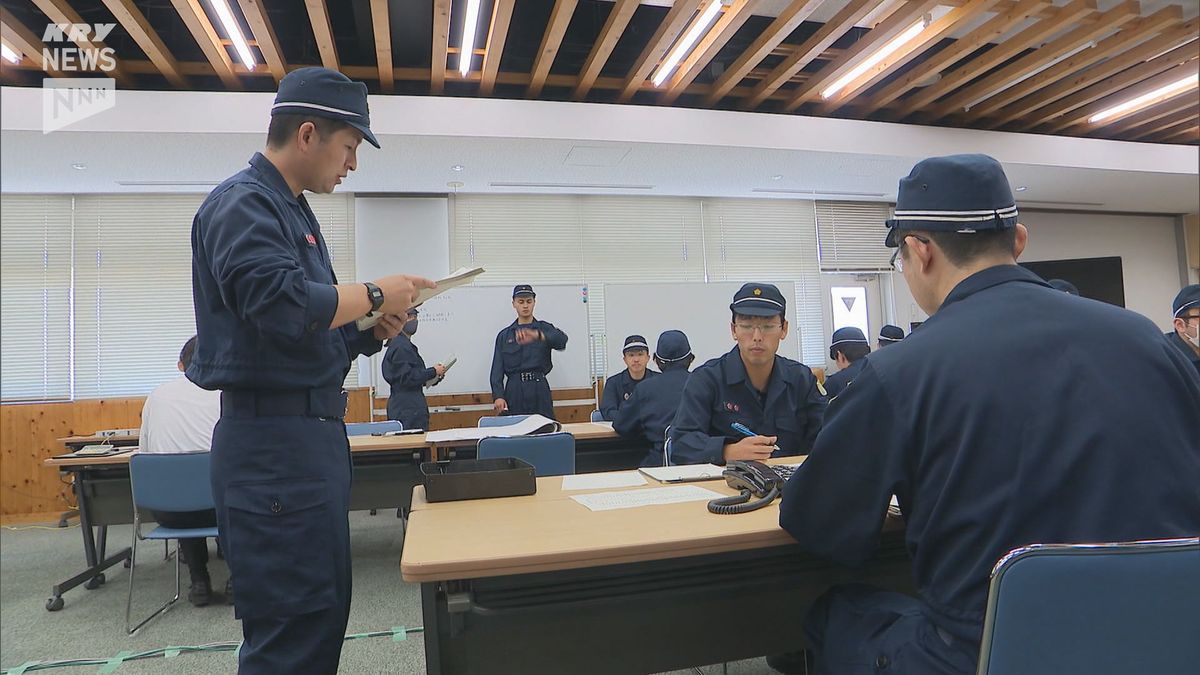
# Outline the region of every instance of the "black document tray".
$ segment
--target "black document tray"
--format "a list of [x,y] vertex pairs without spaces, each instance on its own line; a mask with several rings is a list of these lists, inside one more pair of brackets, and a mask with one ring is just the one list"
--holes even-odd
[[421,468],[427,502],[437,502],[528,495],[536,493],[535,469],[531,464],[516,458],[458,460],[422,463]]

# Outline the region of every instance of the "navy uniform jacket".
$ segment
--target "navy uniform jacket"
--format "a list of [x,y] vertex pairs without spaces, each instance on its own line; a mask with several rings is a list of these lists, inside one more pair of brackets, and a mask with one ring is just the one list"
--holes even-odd
[[724,463],[723,446],[744,438],[730,427],[733,423],[740,422],[758,435],[777,436],[779,449],[771,456],[807,455],[821,427],[826,401],[818,388],[816,379],[809,367],[776,354],[765,400],[755,391],[748,378],[739,350],[736,345],[730,352],[694,370],[685,387],[671,431],[671,464]]
[[[983,270],[958,284],[935,314],[905,340],[872,354],[851,387],[830,403],[817,445],[784,489],[779,523],[808,550],[843,563],[858,564],[870,557],[877,545],[891,495],[897,496],[906,521],[906,539],[917,587],[934,623],[977,648],[980,640],[990,572],[997,561],[1012,548],[1040,542],[1102,542],[1196,535],[1200,530],[1200,440],[1196,425],[1200,402],[1200,377],[1146,318],[1118,307],[1056,291],[1035,275],[1013,264]],[[1141,377],[1137,387],[1113,379],[1113,363],[1139,363]]]
[[[505,398],[505,377],[524,372],[537,372],[547,375],[552,369],[551,350],[565,350],[568,339],[566,334],[548,322],[535,319],[530,324],[518,325],[516,321],[500,331],[496,336],[490,379],[490,384],[493,398]],[[546,339],[522,345],[516,341],[516,332],[518,328],[540,330]]]
[[401,421],[406,429],[411,428],[428,429],[429,417],[428,407],[423,389],[426,383],[436,377],[436,369],[427,367],[416,346],[412,342],[410,337],[402,333],[389,341],[382,365],[383,378],[389,383],[390,391],[387,407],[389,419]]
[[1188,342],[1181,337],[1177,332],[1173,331],[1165,334],[1166,339],[1183,354],[1185,358],[1189,360],[1195,368],[1198,374],[1200,371],[1200,357]]
[[661,466],[665,431],[674,421],[681,396],[690,374],[687,368],[681,367],[667,368],[655,377],[641,382],[621,407],[613,421],[613,429],[623,437],[649,441],[653,447],[643,466]]
[[382,345],[369,331],[359,332],[353,322],[334,331],[329,328],[337,306],[336,277],[317,221],[303,196],[295,197],[278,171],[260,152],[250,159],[250,166],[221,183],[205,199],[192,222],[193,291],[198,331],[197,349],[186,375],[201,388],[231,390],[289,390],[342,387],[353,357],[377,353]]
[[621,372],[606,379],[603,396],[599,408],[604,420],[614,421],[618,412],[640,384],[658,375],[658,372],[647,369],[642,380],[633,380],[627,368]]
[[824,386],[828,396],[832,398],[842,393],[851,382],[855,379],[865,363],[866,357],[864,356],[851,364],[847,367],[827,377]]

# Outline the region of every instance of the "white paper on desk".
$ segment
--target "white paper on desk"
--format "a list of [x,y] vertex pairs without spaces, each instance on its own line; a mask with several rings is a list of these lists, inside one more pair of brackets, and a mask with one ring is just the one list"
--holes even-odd
[[635,487],[645,485],[645,480],[637,471],[627,471],[623,472],[573,475],[563,476],[562,488],[565,491],[604,488]]
[[432,443],[471,440],[479,440],[492,437],[507,437],[524,436],[539,433],[551,433],[561,431],[563,426],[555,421],[540,415],[532,414],[520,422],[508,425],[487,427],[471,427],[452,429],[430,432],[426,434],[426,441]]
[[592,421],[591,424],[603,427],[610,430],[613,429],[614,423],[611,421]]
[[643,473],[660,482],[667,483],[723,479],[723,468],[713,464],[697,464],[663,467],[644,467],[639,470]]
[[594,511],[599,511],[696,501],[707,501],[725,496],[706,488],[690,486],[675,486],[637,490],[618,491],[580,495],[572,495],[571,499]]
[[[467,284],[473,281],[477,276],[485,271],[483,268],[477,267],[473,268],[461,267],[444,279],[436,280],[437,288],[420,290],[413,306],[419,305],[440,294],[453,288]],[[380,319],[383,313],[370,313],[356,320],[356,327],[361,331],[374,326]]]

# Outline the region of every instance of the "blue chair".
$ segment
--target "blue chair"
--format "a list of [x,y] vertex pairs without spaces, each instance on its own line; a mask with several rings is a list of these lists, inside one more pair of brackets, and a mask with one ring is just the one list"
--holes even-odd
[[175,558],[175,596],[131,629],[131,611],[138,544],[138,540],[162,540],[218,537],[217,527],[195,528],[171,528],[159,526],[147,533],[142,533],[140,509],[170,512],[204,511],[215,508],[211,488],[211,452],[179,454],[135,454],[130,458],[129,465],[133,505],[133,537],[129,571],[129,585],[125,621],[126,634],[132,634],[152,619],[167,611],[178,600],[180,593],[180,557],[177,547]]
[[484,416],[479,419],[477,427],[484,427],[505,426],[515,424],[524,420],[530,415],[505,415],[503,416]]
[[599,422],[606,421],[603,416],[600,410],[593,410],[590,415],[590,422]]
[[993,569],[984,626],[978,675],[1045,675],[1065,673],[1087,673],[1091,675],[1125,675],[1129,673],[1194,673],[1200,649],[1200,630],[1200,538],[1191,538],[1092,545],[1042,544],[1015,549],[1001,559]]
[[562,432],[557,433],[510,437],[497,437],[481,439],[477,447],[477,459],[516,458],[525,461],[534,466],[536,476],[570,475],[575,473],[575,440],[573,434]]
[[348,436],[358,436],[376,434],[380,434],[390,432],[403,431],[403,425],[400,421],[392,420],[375,422],[349,423],[345,425]]

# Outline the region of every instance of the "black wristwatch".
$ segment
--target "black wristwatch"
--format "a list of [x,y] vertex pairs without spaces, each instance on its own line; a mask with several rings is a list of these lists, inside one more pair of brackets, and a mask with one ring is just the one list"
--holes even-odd
[[381,289],[376,284],[369,282],[364,282],[364,286],[367,288],[368,296],[371,302],[371,312],[373,313],[379,310],[382,306],[384,302],[384,295]]

